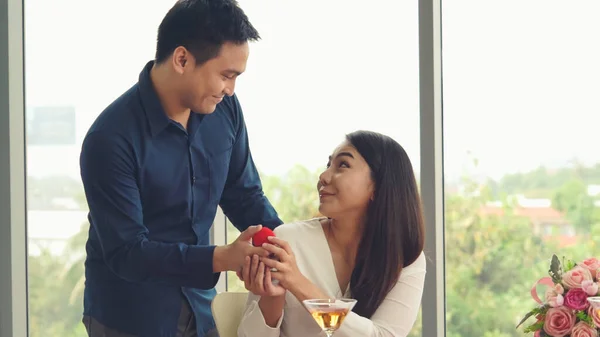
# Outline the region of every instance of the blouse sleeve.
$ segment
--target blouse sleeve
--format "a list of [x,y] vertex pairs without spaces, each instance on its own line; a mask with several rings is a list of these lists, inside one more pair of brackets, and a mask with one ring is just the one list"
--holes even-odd
[[281,324],[283,319],[284,313],[282,312],[281,316],[275,327],[271,327],[266,324],[264,317],[258,303],[261,297],[249,292],[247,304],[238,329],[238,337],[279,337]]
[[412,328],[415,322],[421,302],[426,271],[426,262],[424,254],[421,254],[417,260],[409,266],[403,269],[400,278],[370,319],[362,317],[353,312],[348,315],[343,322],[341,327],[335,334],[336,337],[404,337],[408,335]]

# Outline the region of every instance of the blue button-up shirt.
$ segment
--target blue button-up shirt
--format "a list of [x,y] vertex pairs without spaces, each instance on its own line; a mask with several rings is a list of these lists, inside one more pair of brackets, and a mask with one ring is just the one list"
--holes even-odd
[[142,71],[138,82],[102,112],[90,128],[83,143],[80,160],[81,174],[89,208],[90,231],[86,246],[84,314],[117,331],[145,337],[175,336],[183,298],[189,301],[195,316],[200,337],[214,326],[209,304],[216,293],[214,289],[220,274],[213,272],[213,247],[209,242],[209,233],[219,204],[236,228],[243,232],[249,225],[260,224],[273,228],[282,223],[277,214],[263,193],[260,179],[249,150],[248,137],[241,108],[235,96],[225,97],[212,114],[206,115],[191,113],[187,129],[166,117],[150,78],[151,61]]

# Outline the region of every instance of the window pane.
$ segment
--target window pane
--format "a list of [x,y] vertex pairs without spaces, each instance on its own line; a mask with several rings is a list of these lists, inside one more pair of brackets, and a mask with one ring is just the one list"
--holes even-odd
[[[344,134],[359,129],[369,129],[391,135],[405,147],[417,171],[419,164],[418,31],[417,2],[378,0],[378,6],[366,6],[340,1],[324,1],[293,2],[244,0],[240,3],[261,33],[263,40],[253,45],[247,71],[238,81],[237,91],[245,113],[254,159],[262,174],[265,190],[286,222],[316,216],[317,196],[315,190],[316,178],[334,147],[343,140]],[[28,211],[30,336],[58,337],[83,336],[85,332],[81,323],[82,305],[84,244],[87,237],[87,210],[79,175],[79,153],[82,140],[90,124],[106,106],[136,82],[142,67],[153,57],[158,24],[174,1],[109,0],[97,3],[63,0],[48,3],[40,0],[25,0]],[[234,275],[229,275],[231,291],[235,289]],[[228,231],[230,241],[238,235],[232,230]],[[413,336],[421,335],[418,321]],[[144,16],[137,15],[143,6]]]
[[[598,39],[600,35],[600,23],[597,19],[600,5],[597,1],[444,1],[443,8],[443,60],[446,226],[447,337],[490,336],[523,336],[523,328],[515,329],[518,322],[536,305],[529,292],[537,280],[547,275],[552,254],[579,262],[598,250],[593,248],[600,234],[600,224],[597,188],[600,184],[600,155],[596,147],[597,130],[596,115],[600,73]],[[544,298],[544,288],[539,286],[540,298]],[[536,323],[533,317],[524,326]]]
[[[87,235],[87,208],[79,174],[79,154],[82,140],[90,124],[105,107],[137,81],[139,73],[147,61],[153,59],[157,27],[165,13],[173,4],[172,0],[143,1],[139,0],[94,2],[70,0],[51,1],[25,0],[27,176],[28,235],[29,245],[28,273],[29,285],[29,324],[31,337],[79,337],[87,335],[81,322],[83,307],[82,303],[84,246]],[[145,15],[137,15],[143,6]],[[137,20],[132,25],[132,17]]]
[[[265,191],[285,223],[317,216],[318,196],[316,190],[317,177],[325,166],[329,155],[338,144],[342,142],[345,134],[358,129],[367,129],[390,135],[406,148],[417,173],[419,168],[419,139],[418,14],[417,1],[373,0],[368,7],[361,2],[308,0],[299,2],[242,0],[241,4],[262,35],[262,41],[252,46],[247,72],[236,88],[245,113],[254,160],[261,174]],[[228,291],[245,291],[243,285],[231,271],[228,276]],[[230,223],[227,230],[229,243],[236,239],[239,233]],[[410,336],[420,336],[420,321]]]

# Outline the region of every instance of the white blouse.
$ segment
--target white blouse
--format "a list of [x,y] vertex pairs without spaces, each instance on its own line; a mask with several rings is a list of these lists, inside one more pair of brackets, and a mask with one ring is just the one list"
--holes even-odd
[[[334,337],[400,337],[407,336],[415,322],[421,301],[426,271],[426,262],[424,254],[421,254],[414,263],[404,268],[396,284],[387,295],[370,319],[362,317],[353,312],[348,314]],[[348,292],[340,289],[328,243],[319,219],[313,219],[279,226],[275,231],[276,236],[288,242],[295,255],[299,270],[306,277],[328,295],[337,298],[343,298]],[[326,336],[303,305],[288,290],[282,315],[275,329],[266,324],[258,303],[260,297],[251,293],[241,322],[238,328],[238,337],[319,337]]]

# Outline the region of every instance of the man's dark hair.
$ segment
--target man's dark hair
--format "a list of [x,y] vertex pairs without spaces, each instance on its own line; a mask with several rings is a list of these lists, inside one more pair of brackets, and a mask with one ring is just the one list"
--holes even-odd
[[162,21],[158,29],[157,46],[155,58],[156,63],[161,63],[171,56],[177,47],[182,46],[189,50],[196,59],[196,64],[200,65],[213,58],[218,56],[222,45],[226,42],[241,44],[250,41],[260,40],[259,34],[249,21],[248,17],[239,6],[237,0],[179,0],[169,11]]

